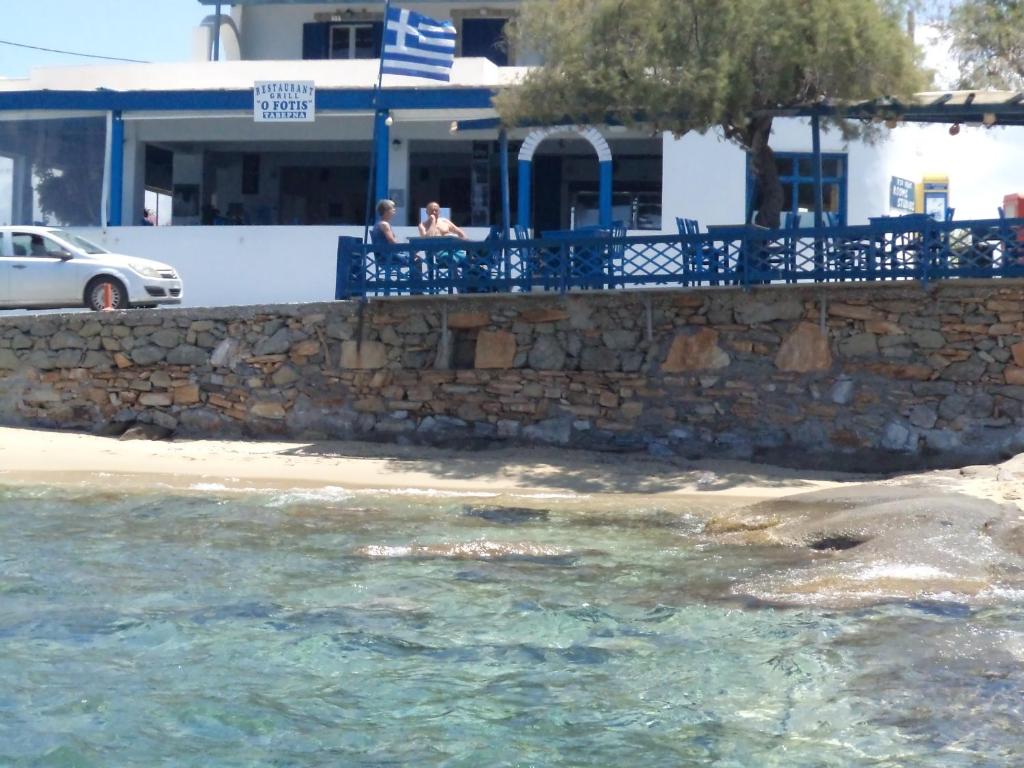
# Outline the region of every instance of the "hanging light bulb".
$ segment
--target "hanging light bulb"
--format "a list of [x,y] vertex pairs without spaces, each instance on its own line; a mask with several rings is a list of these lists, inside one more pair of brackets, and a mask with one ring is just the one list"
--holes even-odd
[[958,135],[960,132],[960,123],[955,123],[949,127],[949,135],[954,136]]
[[393,117],[389,114],[385,119],[384,124],[389,127],[391,127],[392,126],[394,122]]

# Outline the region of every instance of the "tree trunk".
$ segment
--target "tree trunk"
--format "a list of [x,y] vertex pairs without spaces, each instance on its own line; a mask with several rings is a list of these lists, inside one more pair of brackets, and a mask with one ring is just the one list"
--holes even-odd
[[783,207],[784,197],[775,160],[774,153],[769,144],[772,125],[772,117],[757,117],[748,126],[747,139],[753,172],[757,180],[760,197],[755,224],[771,228],[779,228],[781,224],[781,212]]

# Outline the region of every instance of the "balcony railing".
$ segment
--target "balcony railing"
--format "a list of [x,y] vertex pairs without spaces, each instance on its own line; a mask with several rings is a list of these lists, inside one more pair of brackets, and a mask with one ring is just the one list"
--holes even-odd
[[1024,277],[1024,218],[937,222],[925,215],[878,218],[863,226],[773,229],[745,226],[712,227],[708,233],[663,236],[616,236],[601,230],[553,233],[530,239],[467,241],[450,238],[417,239],[397,245],[376,246],[345,237],[339,239],[336,298],[453,293],[592,290],[655,286],[742,286],[812,282],[920,280],[963,278]]

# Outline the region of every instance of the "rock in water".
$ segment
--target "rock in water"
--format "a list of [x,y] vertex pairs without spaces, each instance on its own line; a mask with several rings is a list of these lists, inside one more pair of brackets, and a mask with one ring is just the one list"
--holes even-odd
[[507,525],[515,525],[538,520],[547,520],[550,511],[516,507],[486,506],[465,506],[464,515],[468,517],[477,517],[495,523]]
[[571,567],[577,563],[578,554],[566,549],[528,542],[502,542],[475,541],[471,542],[444,543],[425,545],[373,545],[361,547],[354,551],[357,556],[373,559],[436,559],[502,561],[523,561],[559,567]]

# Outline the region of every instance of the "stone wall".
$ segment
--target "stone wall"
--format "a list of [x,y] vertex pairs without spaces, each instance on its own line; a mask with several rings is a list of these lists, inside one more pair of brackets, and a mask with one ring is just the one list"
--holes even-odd
[[1024,281],[952,281],[923,288],[918,283],[864,284],[575,294],[446,296],[303,305],[0,318],[0,423],[117,432],[138,421],[193,437],[364,438],[473,446],[492,441],[516,441],[699,456],[722,455],[793,463],[877,467],[992,459],[1024,449]]

